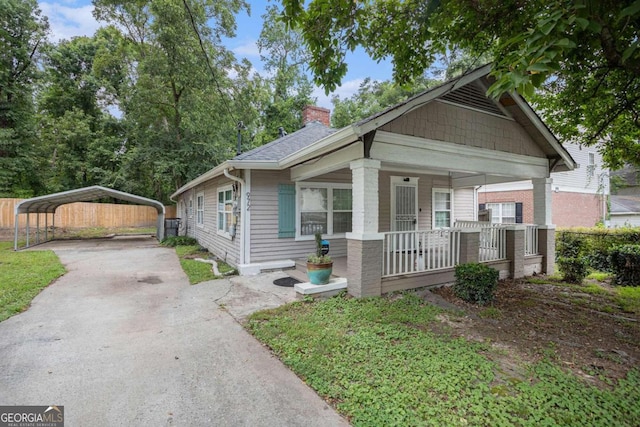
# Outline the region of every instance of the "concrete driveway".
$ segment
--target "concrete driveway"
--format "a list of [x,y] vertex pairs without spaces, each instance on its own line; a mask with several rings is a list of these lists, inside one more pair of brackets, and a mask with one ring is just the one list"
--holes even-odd
[[261,305],[275,306],[294,298],[293,289],[276,287],[270,283],[282,274],[214,281],[190,287],[173,249],[158,246],[152,238],[62,242],[52,242],[37,248],[54,249],[69,272],[38,295],[29,310],[0,323],[0,405],[65,405],[66,425],[183,426],[332,426],[349,425],[344,420],[242,328],[234,318],[242,318]]

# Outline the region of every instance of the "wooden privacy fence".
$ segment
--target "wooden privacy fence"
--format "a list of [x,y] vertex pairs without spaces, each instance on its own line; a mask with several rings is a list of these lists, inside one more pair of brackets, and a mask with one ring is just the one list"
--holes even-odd
[[[107,228],[128,227],[156,227],[157,211],[154,207],[148,206],[104,203],[95,203],[77,202],[60,206],[55,212],[55,226],[65,228],[103,227]],[[15,225],[15,205],[24,199],[6,198],[0,198],[0,229],[5,228],[13,229]],[[165,218],[176,217],[176,206],[165,206],[166,213]],[[19,215],[19,228],[26,228],[26,215]],[[37,214],[30,214],[30,223],[33,228],[37,222]],[[53,223],[53,214],[48,214],[47,222],[50,227]],[[45,214],[40,214],[40,227],[45,225]]]

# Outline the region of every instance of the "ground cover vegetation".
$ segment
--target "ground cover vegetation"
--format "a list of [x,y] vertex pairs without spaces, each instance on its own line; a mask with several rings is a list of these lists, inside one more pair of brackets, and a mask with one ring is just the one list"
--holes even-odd
[[57,278],[63,275],[66,271],[55,254],[51,251],[27,251],[17,252],[13,251],[13,242],[6,242],[0,241],[0,322],[27,309],[35,296]]
[[224,276],[234,274],[235,269],[220,259],[215,259],[220,276],[213,273],[212,264],[194,260],[197,258],[206,259],[214,259],[207,249],[199,245],[195,239],[185,236],[172,236],[163,240],[162,245],[170,247],[174,247],[179,258],[183,270],[188,277],[191,285],[206,281],[218,279]]
[[[456,297],[450,288],[443,288],[438,296],[450,308],[446,310],[425,301],[420,293],[395,294],[380,298],[355,299],[342,296],[323,301],[306,300],[252,315],[245,326],[271,349],[278,357],[354,425],[557,425],[582,426],[635,425],[640,414],[637,400],[640,396],[640,374],[637,363],[639,330],[636,322],[628,321],[621,333],[621,320],[597,316],[570,302],[556,308],[536,299],[544,285],[501,282],[492,307],[469,304]],[[608,345],[613,344],[613,333],[604,334],[596,349],[586,344],[590,338],[596,340],[601,327],[615,329],[626,346],[615,344],[618,352],[612,352]],[[562,336],[559,331],[577,326],[577,322],[567,324],[573,317],[584,324],[575,336],[568,330]]]

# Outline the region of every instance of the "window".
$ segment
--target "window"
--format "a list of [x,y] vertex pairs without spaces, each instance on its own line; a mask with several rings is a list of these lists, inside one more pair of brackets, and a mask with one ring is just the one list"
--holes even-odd
[[513,202],[509,202],[505,203],[487,203],[485,208],[491,210],[491,222],[499,224],[500,223],[507,223],[511,224],[516,223],[516,204]]
[[298,196],[297,205],[299,228],[299,236],[312,236],[317,232],[327,235],[343,234],[352,230],[352,191],[347,184],[302,183],[298,185],[297,192]]
[[233,223],[232,219],[233,215],[233,191],[231,186],[227,186],[218,189],[217,220],[217,228],[219,232],[226,233],[230,233]]
[[452,209],[452,194],[450,189],[439,189],[433,188],[433,228],[442,228],[451,227]]
[[595,153],[593,152],[589,152],[588,155],[588,159],[587,174],[590,178],[594,176],[595,172]]
[[495,203],[479,204],[479,210],[489,209],[492,215],[491,220],[492,223],[508,223],[512,224],[514,223],[518,224],[523,223],[523,202],[508,202],[504,203]]
[[204,225],[204,194],[203,192],[199,192],[196,197],[196,224],[201,227]]

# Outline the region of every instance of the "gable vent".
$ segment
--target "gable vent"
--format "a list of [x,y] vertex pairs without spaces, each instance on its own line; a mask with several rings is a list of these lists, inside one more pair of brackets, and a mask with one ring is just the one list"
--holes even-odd
[[491,99],[487,98],[485,91],[473,83],[469,83],[441,97],[440,99],[453,103],[472,108],[482,111],[502,116],[506,116],[496,105]]

